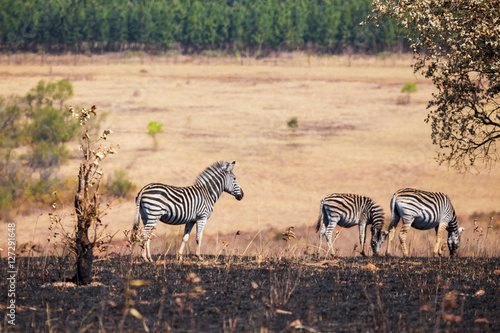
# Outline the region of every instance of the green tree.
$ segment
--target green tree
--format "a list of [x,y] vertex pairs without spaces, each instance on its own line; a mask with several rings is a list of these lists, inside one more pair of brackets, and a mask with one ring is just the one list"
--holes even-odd
[[176,29],[174,19],[175,12],[171,10],[170,3],[164,2],[156,2],[153,4],[152,17],[152,23],[155,27],[151,33],[151,39],[153,43],[159,46],[167,48],[173,47],[174,37],[176,33]]
[[246,39],[246,32],[249,23],[248,18],[248,7],[243,5],[238,2],[233,5],[231,9],[230,22],[228,29],[228,39],[233,45],[234,49],[241,49],[244,47]]
[[39,81],[36,87],[32,88],[26,96],[26,100],[30,106],[38,106],[47,105],[52,107],[55,102],[59,102],[59,107],[62,111],[64,101],[72,97],[73,95],[73,87],[71,83],[65,79],[61,80],[56,82],[50,82],[48,83],[43,80]]
[[127,42],[128,35],[127,26],[127,15],[125,7],[119,4],[114,5],[116,6],[111,7],[109,12],[107,16],[109,29],[109,34],[107,43],[110,50],[114,50],[118,49]]
[[394,19],[407,32],[411,47],[416,56],[415,71],[421,73],[427,78],[432,79],[437,89],[428,105],[429,113],[426,121],[431,124],[433,142],[441,148],[436,160],[462,171],[478,166],[478,162],[488,167],[498,160],[496,143],[500,136],[500,39],[498,31],[500,12],[500,0],[484,1],[470,1],[462,0],[449,2],[420,0],[410,1],[375,0],[369,19],[377,22],[388,17]]
[[5,218],[11,209],[14,201],[21,197],[25,190],[28,186],[29,174],[24,170],[21,162],[14,152],[14,148],[18,147],[23,136],[22,125],[23,113],[22,109],[19,105],[19,98],[9,101],[2,97],[0,100],[0,219]]
[[[76,121],[71,118],[70,115],[62,110],[62,106],[65,100],[73,95],[73,86],[66,80],[61,80],[57,82],[51,82],[47,83],[41,79],[36,87],[30,90],[26,97],[29,107],[27,114],[29,120],[24,126],[24,142],[30,145],[31,149],[26,155],[28,159],[30,167],[36,169],[42,169],[45,177],[50,176],[52,169],[60,167],[68,158],[69,153],[64,144],[69,141],[76,135],[77,127]],[[58,102],[61,108],[59,109],[52,106]]]
[[322,37],[318,41],[321,48],[325,51],[332,51],[338,43],[338,29],[340,22],[340,11],[334,5],[334,0],[325,0],[320,7],[319,12],[320,27],[318,35]]
[[24,135],[22,131],[22,127],[21,123],[23,112],[22,108],[19,104],[19,98],[15,99],[11,102],[7,101],[4,97],[0,97],[0,148],[13,148],[18,146]]
[[157,140],[156,135],[160,133],[163,133],[163,124],[159,123],[158,123],[155,121],[150,121],[148,124],[148,130],[147,134],[151,136],[153,140],[154,144],[154,150],[157,150],[158,148],[158,144]]
[[[59,167],[67,160],[69,152],[64,144],[74,138],[78,126],[76,120],[71,118],[69,114],[56,107],[73,94],[73,89],[70,83],[64,79],[54,83],[41,81],[23,97],[16,96],[9,99],[0,98],[0,198],[3,214],[14,206],[15,201],[33,203],[46,200],[38,195],[41,191],[47,193],[62,183],[53,177],[53,171]],[[24,154],[16,154],[21,146]]]
[[195,48],[203,43],[203,38],[205,26],[204,25],[204,5],[200,1],[196,0],[192,0],[189,7],[185,20],[184,33],[184,38],[186,46]]

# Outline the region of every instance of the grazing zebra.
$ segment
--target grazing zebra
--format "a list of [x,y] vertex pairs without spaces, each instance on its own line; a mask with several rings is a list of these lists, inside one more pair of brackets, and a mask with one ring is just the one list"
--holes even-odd
[[409,188],[405,188],[397,191],[393,196],[391,203],[391,220],[389,228],[389,237],[386,255],[389,255],[390,246],[394,236],[396,227],[400,219],[404,222],[399,235],[403,254],[404,256],[408,256],[408,252],[406,244],[406,238],[410,227],[420,230],[427,230],[433,228],[436,230],[436,239],[433,254],[441,256],[441,236],[445,229],[449,232],[447,241],[451,257],[455,255],[459,247],[460,239],[460,235],[464,228],[458,228],[456,215],[450,199],[444,193],[438,192],[428,192]]
[[159,221],[172,225],[186,225],[178,256],[181,260],[184,247],[188,241],[190,233],[196,223],[197,229],[196,237],[197,245],[196,254],[201,260],[200,249],[204,227],[213,210],[214,205],[224,191],[231,194],[238,200],[242,199],[244,194],[232,171],[235,165],[235,160],[231,163],[225,162],[216,162],[200,174],[193,186],[185,187],[178,187],[155,183],[148,184],[141,189],[136,198],[136,214],[134,224],[134,231],[138,228],[141,216],[144,226],[144,235],[147,239],[142,251],[142,257],[147,261],[152,262],[149,245],[149,236],[152,229]]
[[319,238],[320,242],[319,246],[321,247],[322,240],[325,235],[330,249],[332,245],[332,233],[337,223],[340,227],[349,228],[359,224],[359,237],[361,245],[361,255],[366,256],[365,252],[366,228],[368,224],[372,224],[371,231],[372,235],[371,246],[375,256],[379,255],[380,248],[388,232],[382,232],[384,217],[382,208],[374,201],[371,198],[354,194],[330,194],[322,199],[320,207],[320,214],[317,222],[316,231],[321,230]]

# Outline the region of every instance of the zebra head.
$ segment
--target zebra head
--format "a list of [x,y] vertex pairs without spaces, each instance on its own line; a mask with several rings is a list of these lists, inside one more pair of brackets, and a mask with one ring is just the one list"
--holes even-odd
[[371,245],[374,256],[378,256],[382,245],[386,238],[388,233],[382,231],[384,220],[384,214],[382,209],[377,203],[370,199],[371,203],[369,222],[371,222],[372,227],[371,228],[372,239],[371,240]]
[[243,198],[244,194],[236,179],[236,176],[232,173],[232,169],[233,171],[235,165],[235,161],[231,162],[230,164],[226,162],[227,164],[225,175],[224,186],[224,191],[234,196],[237,200],[241,200]]
[[460,235],[463,231],[466,228],[463,227],[456,229],[453,231],[448,230],[448,237],[447,241],[449,250],[450,252],[450,256],[454,256],[457,252],[460,244]]
[[375,230],[372,227],[372,234],[371,245],[374,257],[375,256],[379,256],[380,249],[383,243],[387,237],[389,233],[387,231],[383,231],[379,229]]

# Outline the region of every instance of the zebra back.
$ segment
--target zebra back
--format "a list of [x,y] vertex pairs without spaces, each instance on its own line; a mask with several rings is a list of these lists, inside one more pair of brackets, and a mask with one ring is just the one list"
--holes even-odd
[[324,205],[327,204],[334,210],[339,212],[339,214],[345,214],[348,219],[352,219],[356,216],[364,214],[368,224],[372,223],[372,230],[381,230],[384,222],[384,215],[383,210],[378,203],[369,197],[353,194],[335,194],[335,193],[327,196],[322,199],[320,207],[320,215],[317,222],[316,229],[317,233],[320,229],[322,220],[324,217]]
[[448,196],[441,192],[434,192],[426,191],[410,188],[404,188],[397,191],[394,195],[391,204],[391,210],[396,209],[395,205],[397,204],[404,207],[409,210],[414,211],[421,210],[425,217],[429,220],[438,220],[442,217],[447,217],[448,221],[447,231],[455,231],[458,229],[456,215],[454,208]]

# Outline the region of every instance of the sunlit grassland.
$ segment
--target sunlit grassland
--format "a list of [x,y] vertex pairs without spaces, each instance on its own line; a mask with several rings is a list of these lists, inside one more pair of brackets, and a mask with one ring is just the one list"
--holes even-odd
[[[298,239],[286,244],[298,254],[315,245],[317,236],[311,227],[315,225],[321,198],[331,192],[356,193],[370,196],[382,205],[388,221],[390,198],[398,188],[411,187],[447,193],[453,202],[461,224],[467,228],[462,240],[462,256],[499,255],[498,229],[487,227],[498,225],[500,174],[498,167],[478,174],[459,174],[434,162],[436,147],[432,145],[429,125],[424,122],[427,103],[434,89],[431,82],[412,72],[410,56],[370,57],[310,57],[294,54],[265,59],[234,58],[122,56],[45,56],[42,63],[40,56],[31,55],[0,57],[0,89],[3,95],[23,94],[40,80],[70,79],[76,95],[67,104],[86,106],[96,104],[101,112],[111,112],[101,127],[113,129],[112,142],[120,145],[119,153],[103,163],[105,176],[117,169],[125,169],[138,188],[150,182],[159,182],[176,185],[190,185],[204,168],[218,160],[236,160],[235,173],[246,197],[239,203],[227,194],[220,199],[205,229],[203,252],[214,254],[232,248],[240,254],[248,247],[246,254],[254,255],[261,251],[282,251],[284,243],[275,235],[295,225]],[[27,215],[15,215],[18,242],[46,243],[50,208],[45,210],[33,210]],[[103,221],[112,232],[118,231],[115,240],[118,245],[123,231],[131,227],[135,208],[133,200],[114,202]],[[419,256],[430,256],[435,232],[410,230],[410,253]],[[168,250],[167,239],[175,238],[173,246],[179,243],[183,229],[159,224],[152,243],[158,254]],[[357,229],[342,230],[336,243],[337,255],[352,255],[358,240]],[[396,104],[401,89],[406,82],[416,82],[418,90],[407,105]],[[68,145],[76,157],[60,170],[61,177],[77,176],[78,141]],[[147,125],[151,120],[164,124],[164,133],[158,134],[158,149],[154,150],[152,138],[147,135]],[[58,208],[67,224],[72,224],[71,210],[72,201]],[[478,222],[484,232],[475,231],[472,215],[475,211],[483,215]],[[295,129],[288,128],[287,121],[297,116],[299,126]],[[245,231],[244,236],[232,236],[239,230]],[[223,250],[222,240],[229,245]]]

